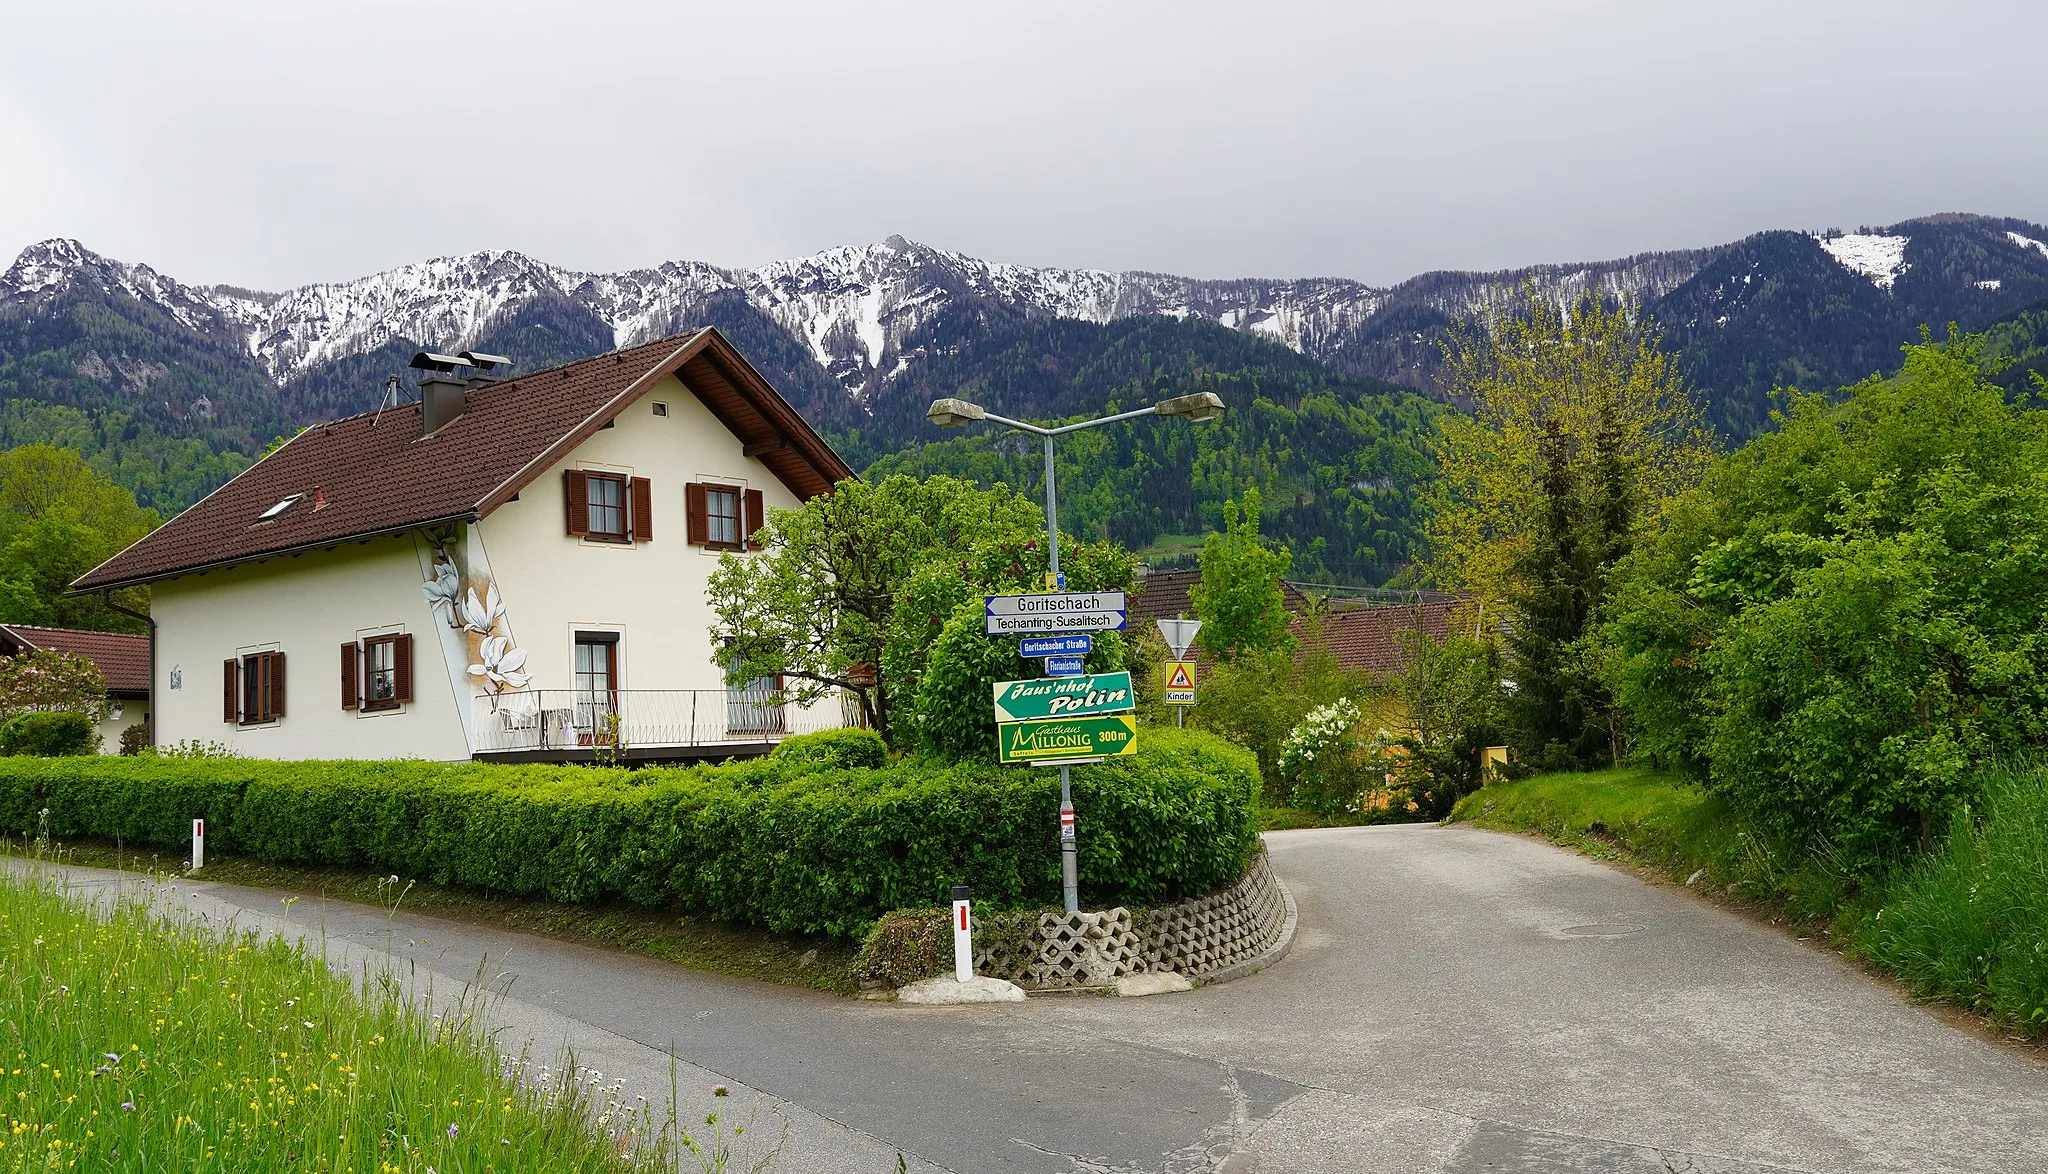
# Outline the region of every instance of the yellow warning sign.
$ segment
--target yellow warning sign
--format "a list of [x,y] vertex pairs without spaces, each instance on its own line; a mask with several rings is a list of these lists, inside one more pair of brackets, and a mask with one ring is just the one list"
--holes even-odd
[[1195,683],[1196,663],[1191,661],[1176,661],[1165,664],[1164,703],[1170,705],[1192,705],[1196,703],[1196,687]]

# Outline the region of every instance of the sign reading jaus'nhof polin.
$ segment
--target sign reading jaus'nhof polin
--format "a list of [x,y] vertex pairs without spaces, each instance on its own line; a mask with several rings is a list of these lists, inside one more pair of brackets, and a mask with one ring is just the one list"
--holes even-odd
[[999,723],[1051,718],[1068,718],[1125,712],[1134,710],[1134,696],[1129,672],[1111,673],[995,683],[993,691],[995,720]]

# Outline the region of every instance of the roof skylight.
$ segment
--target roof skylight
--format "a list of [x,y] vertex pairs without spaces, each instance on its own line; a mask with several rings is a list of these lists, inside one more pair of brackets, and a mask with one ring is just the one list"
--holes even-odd
[[306,494],[300,493],[295,493],[284,498],[259,515],[259,520],[263,521],[272,520],[287,511],[290,507],[304,498]]

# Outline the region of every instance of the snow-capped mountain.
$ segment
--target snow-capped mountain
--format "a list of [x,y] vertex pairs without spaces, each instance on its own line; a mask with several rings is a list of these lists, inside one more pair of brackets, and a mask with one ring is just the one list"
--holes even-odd
[[986,261],[892,237],[878,244],[844,247],[746,270],[685,261],[616,274],[579,273],[511,251],[488,251],[409,264],[356,280],[310,285],[275,294],[186,285],[148,268],[105,258],[68,239],[30,245],[0,279],[0,306],[33,306],[85,280],[163,309],[182,325],[205,334],[229,337],[280,385],[316,367],[400,341],[457,348],[475,343],[507,316],[540,299],[564,298],[603,321],[617,347],[672,333],[701,320],[705,304],[718,295],[737,295],[803,343],[813,358],[853,394],[871,393],[909,361],[920,329],[964,304],[986,305],[1027,317],[1046,316],[1101,323],[1140,314],[1204,319],[1270,339],[1305,355],[1338,363],[1365,341],[1376,316],[1392,302],[1409,300],[1452,318],[1519,297],[1525,282],[1566,298],[1591,288],[1638,303],[1661,296],[1696,272],[1708,253],[1662,254],[1596,265],[1534,269],[1488,276],[1437,274],[1388,290],[1340,279],[1206,281],[1153,273],[1031,267]]
[[[37,379],[16,375],[10,397],[93,405],[89,389],[51,390],[70,375],[147,399],[152,411],[173,420],[239,414],[248,429],[279,427],[370,406],[394,358],[415,347],[506,349],[522,366],[557,361],[716,322],[807,410],[855,430],[910,416],[884,408],[935,363],[1050,320],[1104,325],[1147,315],[1214,324],[1271,341],[1345,372],[1432,389],[1441,370],[1440,338],[1452,322],[1536,296],[1568,301],[1589,290],[1629,303],[1655,320],[1711,402],[1713,417],[1736,436],[1762,425],[1773,385],[1835,386],[1886,367],[1922,324],[1978,326],[2048,297],[2048,229],[2021,221],[1946,214],[1852,233],[1768,232],[1718,247],[1485,274],[1435,271],[1384,289],[1341,278],[1203,280],[1156,273],[1034,267],[989,261],[895,237],[745,269],[682,260],[620,273],[577,273],[513,251],[490,251],[413,263],[351,281],[313,284],[278,293],[193,285],[60,239],[30,245],[0,277],[0,354],[40,356]],[[88,303],[122,316],[161,345],[129,350],[65,308]]]

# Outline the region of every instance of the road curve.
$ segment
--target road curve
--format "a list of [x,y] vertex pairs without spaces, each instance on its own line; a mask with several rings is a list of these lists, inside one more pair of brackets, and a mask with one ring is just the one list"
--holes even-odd
[[[667,1095],[673,1056],[688,1113],[706,1107],[711,1083],[733,1084],[739,1109],[756,1108],[758,1146],[782,1145],[775,1170],[887,1173],[903,1153],[912,1171],[1194,1174],[1198,1171],[1693,1172],[1704,1174],[2048,1170],[2048,1066],[1948,1026],[1823,951],[1676,891],[1543,844],[1472,829],[1413,826],[1272,833],[1267,844],[1301,911],[1294,949],[1272,969],[1232,983],[1148,999],[1051,998],[941,1009],[863,1002],[709,975],[642,957],[313,898],[284,909],[274,892],[198,883],[156,893],[193,911],[268,931],[317,933],[343,965],[395,954],[446,994],[483,973],[510,987],[495,1013],[508,1044],[530,1039],[539,1054],[572,1045],[580,1062],[655,1100]],[[121,875],[74,868],[72,882],[92,889],[141,883]]]

